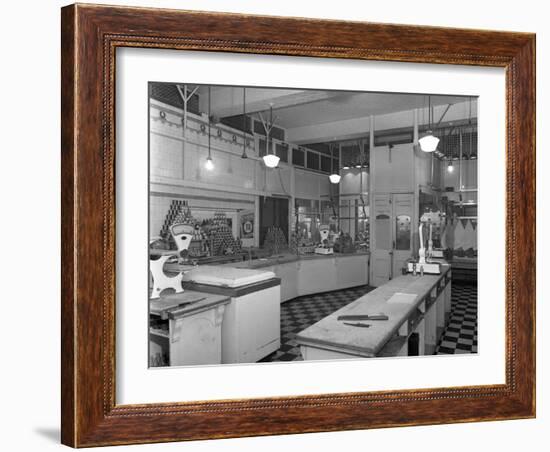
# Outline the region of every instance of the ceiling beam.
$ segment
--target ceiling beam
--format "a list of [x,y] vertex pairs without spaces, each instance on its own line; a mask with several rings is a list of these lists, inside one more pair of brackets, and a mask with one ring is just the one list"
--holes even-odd
[[[368,135],[370,121],[369,116],[350,119],[286,129],[286,139],[291,142],[299,144],[326,142],[349,139],[353,139]],[[407,110],[394,113],[379,115],[375,116],[375,132],[377,131],[405,127],[412,127],[414,118],[414,110]],[[445,118],[448,123],[462,120],[468,117],[468,106],[466,102],[460,104],[453,104],[450,109],[447,105],[441,105],[434,107],[434,112],[436,116],[440,116],[446,109]],[[427,114],[425,118],[419,117],[419,125],[422,127],[428,124]]]
[[[247,101],[246,108],[247,114],[252,115],[259,112],[268,111],[272,104],[274,112],[275,111],[334,98],[342,95],[342,92],[330,91],[298,90],[275,89],[247,88]],[[242,94],[243,88],[239,87],[225,87],[213,92],[212,101],[212,113],[220,118],[242,114],[243,107],[242,102]]]

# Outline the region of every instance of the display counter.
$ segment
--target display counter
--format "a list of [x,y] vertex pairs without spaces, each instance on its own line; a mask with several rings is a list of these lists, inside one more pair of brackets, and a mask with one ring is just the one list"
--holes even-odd
[[280,348],[280,281],[275,274],[267,269],[242,269],[225,265],[221,266],[205,266],[196,267],[185,274],[183,286],[186,290],[190,290],[224,296],[230,300],[225,309],[222,328],[222,363],[254,363]]
[[[445,320],[450,310],[450,283],[451,277],[449,264],[443,263],[441,275],[414,276],[410,274],[400,276],[379,287],[299,333],[296,338],[301,350],[304,360],[319,360],[358,357],[397,356],[433,354],[440,334],[443,329]],[[388,316],[388,320],[359,321],[370,327],[360,327],[348,325],[337,318],[342,315],[369,315],[382,313]],[[414,341],[416,350],[411,350],[411,345]],[[345,323],[357,323],[357,321],[348,321]]]
[[[354,253],[336,253],[329,255],[312,254],[299,256],[289,253],[283,253],[270,257],[222,264],[216,267],[223,267],[250,270],[270,271],[281,280],[280,293],[280,299],[281,303],[297,297],[311,294],[344,289],[369,284],[369,262],[370,254],[366,252],[356,252]],[[174,274],[180,271],[188,271],[197,268],[207,268],[201,264],[197,266],[169,263],[164,266],[167,273]]]
[[337,253],[330,255],[304,255],[298,256],[288,253],[262,259],[225,264],[235,268],[261,269],[273,272],[281,281],[281,302],[305,295],[343,289],[368,284],[369,266],[369,252],[357,252],[355,253]]

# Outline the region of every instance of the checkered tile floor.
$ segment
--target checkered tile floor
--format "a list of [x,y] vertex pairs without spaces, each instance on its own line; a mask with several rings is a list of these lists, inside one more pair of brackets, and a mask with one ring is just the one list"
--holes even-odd
[[[262,362],[285,361],[299,361],[303,360],[295,339],[296,334],[337,310],[350,303],[374,288],[367,286],[362,286],[355,288],[300,297],[281,304],[281,348],[260,361]],[[452,288],[452,304],[449,322],[436,349],[436,354],[477,353],[477,287],[474,285],[454,282]]]
[[452,291],[451,310],[450,317],[436,350],[436,354],[460,354],[477,353],[478,346],[477,339],[477,286],[469,283],[452,282]]
[[360,286],[360,287],[300,297],[286,302],[281,305],[281,348],[260,361],[262,362],[283,361],[292,361],[303,360],[295,339],[296,334],[358,298],[374,288],[367,286]]

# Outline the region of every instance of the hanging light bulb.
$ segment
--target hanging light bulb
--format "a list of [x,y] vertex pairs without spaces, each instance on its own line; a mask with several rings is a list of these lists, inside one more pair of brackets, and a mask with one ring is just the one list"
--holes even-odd
[[453,160],[449,160],[449,161],[448,165],[447,170],[449,173],[453,173],[454,169],[454,167],[452,161]]
[[269,126],[263,125],[266,130],[266,155],[262,157],[265,164],[268,168],[274,168],[278,166],[280,159],[275,153],[271,154],[269,152],[269,134],[273,126],[274,121],[273,120],[273,108],[270,104],[270,117]]
[[212,158],[210,156],[206,159],[205,168],[210,171],[214,169],[214,166]]
[[206,160],[205,167],[206,169],[210,171],[214,169],[214,166],[213,161],[211,155],[211,88],[209,85],[208,90],[208,156]]
[[421,150],[425,152],[434,152],[439,144],[440,139],[434,135],[431,129],[431,114],[432,116],[431,107],[431,95],[428,99],[429,103],[428,111],[429,121],[429,129],[425,135],[421,138],[418,141],[420,145]]
[[331,174],[329,175],[329,179],[332,184],[337,184],[340,182],[341,176],[334,171],[333,149],[332,144],[330,148],[331,154]]

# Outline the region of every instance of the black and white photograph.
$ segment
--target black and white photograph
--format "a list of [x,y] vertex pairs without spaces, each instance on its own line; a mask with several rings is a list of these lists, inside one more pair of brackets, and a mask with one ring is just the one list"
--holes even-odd
[[148,83],[149,164],[149,349],[149,367],[186,366],[449,355],[477,353],[478,165],[478,100],[476,96],[244,86],[211,85],[184,81]]
[[488,443],[498,452],[546,452],[550,427],[549,340],[545,323],[550,317],[550,264],[549,203],[550,133],[550,30],[545,2],[411,2],[196,0],[36,1],[4,3],[2,35],[4,61],[2,122],[3,280],[8,292],[2,334],[5,354],[1,386],[4,417],[3,451],[44,452],[104,447],[117,451],[170,452],[330,452],[362,449],[462,452]]

